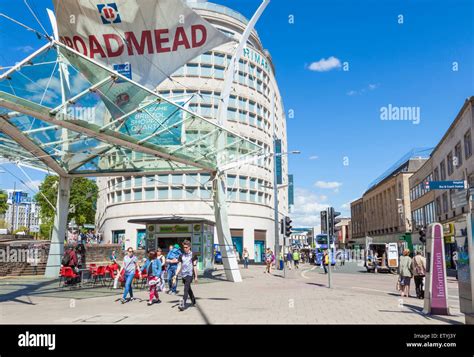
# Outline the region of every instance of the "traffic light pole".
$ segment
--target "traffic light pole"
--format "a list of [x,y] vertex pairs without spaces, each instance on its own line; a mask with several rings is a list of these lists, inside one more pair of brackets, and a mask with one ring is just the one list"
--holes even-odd
[[[331,254],[330,256],[331,251],[330,247],[331,247],[330,243],[331,237],[330,238],[331,231],[329,219],[329,215],[331,214],[330,209],[331,208],[327,208],[326,220],[327,224],[326,226],[327,228],[327,240],[328,260],[328,268],[327,266],[328,272],[328,288],[331,288]],[[325,263],[324,261],[323,264]]]
[[[275,261],[277,262],[279,258],[279,237],[280,239],[279,230],[279,220],[278,215],[279,217],[278,196],[277,173],[277,159],[276,161],[277,156],[275,150],[274,151],[273,160],[274,166],[273,170],[274,176],[273,185],[274,207],[274,218],[275,240]],[[277,264],[276,263],[276,268],[278,268]]]

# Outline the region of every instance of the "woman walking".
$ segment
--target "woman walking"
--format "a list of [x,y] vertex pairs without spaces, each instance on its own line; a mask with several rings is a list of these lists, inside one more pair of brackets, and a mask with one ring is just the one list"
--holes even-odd
[[248,269],[249,261],[249,254],[247,248],[244,248],[243,253],[243,258],[244,268],[247,269]]
[[[137,257],[134,254],[133,248],[129,247],[127,250],[127,254],[124,258],[122,266],[118,274],[119,277],[123,270],[124,272],[125,287],[123,296],[120,302],[123,304],[134,299],[133,294],[132,284],[135,274],[136,270],[139,270],[138,261]],[[130,294],[130,299],[126,299],[128,294]],[[141,278],[141,271],[140,276]]]
[[270,248],[268,248],[266,249],[265,258],[266,268],[264,272],[265,273],[270,273],[271,275],[271,267],[274,260],[275,259],[273,253]]
[[157,255],[155,251],[151,250],[148,255],[148,258],[142,268],[140,273],[147,272],[147,283],[149,287],[149,300],[147,304],[149,306],[156,302],[158,303],[160,302],[158,293],[157,288],[161,282],[161,278],[162,266],[161,259],[157,259]]
[[401,297],[409,297],[410,282],[412,275],[412,260],[409,256],[410,252],[407,248],[403,252],[403,256],[400,257],[399,268],[399,280],[401,295]]

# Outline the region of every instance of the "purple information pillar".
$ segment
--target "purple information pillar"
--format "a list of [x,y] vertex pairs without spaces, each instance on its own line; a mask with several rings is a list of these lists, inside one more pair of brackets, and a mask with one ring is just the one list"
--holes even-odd
[[434,224],[431,228],[431,247],[429,257],[430,261],[429,276],[428,274],[429,279],[430,307],[429,311],[431,314],[442,315],[449,315],[447,289],[446,278],[445,257],[443,235],[442,227],[441,224]]

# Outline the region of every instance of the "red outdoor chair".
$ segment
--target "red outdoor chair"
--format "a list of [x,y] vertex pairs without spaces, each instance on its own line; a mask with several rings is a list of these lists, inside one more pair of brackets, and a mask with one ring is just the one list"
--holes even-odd
[[61,284],[61,276],[63,279],[63,287],[67,281],[71,281],[76,279],[79,275],[75,273],[71,267],[63,267],[61,272],[60,282]]
[[147,273],[145,272],[142,273],[142,279],[140,279],[140,277],[139,270],[137,270],[136,269],[134,278],[135,282],[135,285],[138,290],[140,284],[140,289],[144,289],[143,288],[146,283],[147,279]]
[[97,265],[95,264],[89,264],[89,270],[91,274],[91,275],[96,272],[97,268]]
[[93,282],[93,286],[99,279],[103,286],[105,286],[105,277],[106,267],[104,266],[99,266],[92,274]]
[[112,264],[108,266],[107,265],[105,272],[105,280],[109,282],[109,287],[110,289],[113,285],[114,280],[116,276],[116,272],[118,271],[118,268],[116,264]]

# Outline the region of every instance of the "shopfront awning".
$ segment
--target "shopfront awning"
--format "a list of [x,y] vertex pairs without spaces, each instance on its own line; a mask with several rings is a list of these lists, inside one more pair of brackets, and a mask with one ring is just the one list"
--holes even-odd
[[139,174],[216,171],[222,166],[261,154],[264,149],[253,142],[218,125],[215,120],[203,118],[187,108],[190,98],[186,102],[176,103],[75,51],[58,42],[53,41],[7,71],[0,75],[0,156],[10,161],[67,176],[123,176]]

